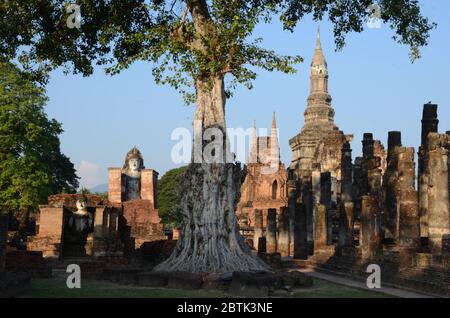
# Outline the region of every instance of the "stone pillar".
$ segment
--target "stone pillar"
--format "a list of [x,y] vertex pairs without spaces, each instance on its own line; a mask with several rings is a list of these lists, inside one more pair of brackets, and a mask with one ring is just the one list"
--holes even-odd
[[258,244],[257,242],[258,249],[257,247],[258,254],[265,254],[267,252],[266,243],[266,238],[264,237],[259,237],[258,240]]
[[315,252],[327,246],[328,245],[328,241],[327,224],[326,220],[327,210],[326,206],[322,204],[318,204],[317,207],[317,211],[315,223],[315,231],[314,250]]
[[110,219],[108,211],[105,207],[97,207],[94,216],[94,221],[93,244],[93,256],[102,256],[106,255],[107,251],[107,246],[106,241],[109,237],[109,227]]
[[326,226],[327,244],[330,245],[332,244],[332,226],[331,203],[331,176],[330,172],[321,173],[320,185],[321,193],[320,200],[320,204],[325,206],[326,210],[325,218]]
[[254,233],[253,243],[254,241],[254,246],[255,250],[259,251],[259,238],[263,237],[263,215],[262,210],[257,209],[256,208],[254,212],[255,216]]
[[108,185],[108,200],[112,203],[118,203],[122,202],[122,170],[119,168],[109,168],[108,171],[109,178]]
[[448,157],[449,151],[438,144],[441,135],[434,133],[430,133],[428,136],[428,169],[429,173],[428,194],[428,220],[429,240],[430,250],[434,253],[442,253],[442,244],[443,238],[447,237],[450,233],[450,218],[448,172]]
[[[379,205],[383,202],[382,198],[383,194],[382,187],[382,178],[381,157],[375,155],[374,148],[375,142],[371,133],[365,133],[362,141],[363,147],[362,174],[362,189],[361,193],[364,195],[369,195],[375,198],[378,205],[376,219],[376,228],[379,232],[378,236],[384,236],[382,230],[384,227],[384,223],[381,217],[381,213],[382,207]],[[377,148],[381,148],[379,144]]]
[[362,185],[363,181],[362,168],[362,157],[356,157],[354,162],[353,169],[353,180],[352,189],[354,208],[354,218],[359,221],[361,213],[361,207]]
[[340,210],[339,215],[339,239],[338,243],[341,248],[353,246],[353,237],[354,215],[354,208],[352,190],[352,182],[353,178],[352,173],[353,171],[350,145],[347,141],[342,148],[341,173],[341,201],[339,205]]
[[277,249],[279,253],[280,253],[282,257],[285,257],[290,255],[289,250],[289,213],[288,209],[282,208],[281,207],[281,211],[278,224],[278,236]]
[[341,173],[341,202],[345,203],[348,202],[352,202],[353,199],[352,194],[353,167],[352,166],[352,151],[348,142],[344,143],[342,148]]
[[434,132],[435,134],[438,130],[438,124],[439,122],[437,114],[437,110],[438,106],[435,104],[425,104],[423,108],[421,138],[421,145],[418,152],[418,182],[419,204],[420,227],[421,237],[428,237],[428,217],[427,213],[428,209],[428,180],[429,178],[427,168],[428,170],[428,134]]
[[5,269],[6,252],[7,246],[7,242],[8,222],[8,215],[0,212],[0,273],[4,271]]
[[414,189],[410,189],[403,192],[401,198],[399,209],[399,246],[407,248],[415,248],[419,247],[420,243],[420,222],[418,210],[418,200],[417,193]]
[[304,206],[305,206],[306,214],[307,238],[308,250],[308,254],[311,255],[313,254],[314,238],[314,221],[313,217],[314,213],[314,209],[312,189],[311,178],[308,178],[302,182],[301,191],[301,200]]
[[414,148],[408,148],[400,147],[398,150],[398,202],[399,215],[397,224],[398,224],[397,232],[398,230],[399,246],[406,248],[415,248],[419,247],[420,241],[420,223],[418,205],[418,194],[415,188],[415,175],[414,152]]
[[277,214],[275,209],[269,209],[267,215],[267,230],[266,235],[267,249],[267,253],[273,253],[277,252]]
[[149,169],[145,169],[141,171],[141,199],[144,200],[149,200],[151,203],[153,209],[157,209],[157,182],[158,174],[155,170]]
[[317,207],[320,203],[321,191],[320,178],[321,174],[320,170],[313,170],[312,173],[311,181],[312,197],[312,201],[313,209],[312,218],[313,230],[312,228],[313,245],[314,247],[315,233],[315,226],[317,211]]
[[421,144],[424,145],[424,146],[428,144],[428,134],[432,132],[438,132],[438,125],[439,123],[438,116],[437,112],[438,106],[437,104],[425,104],[423,108],[422,123],[421,140]]
[[373,135],[370,133],[364,133],[363,135],[362,146],[363,157],[362,162],[362,182],[361,187],[362,185],[361,193],[364,194],[368,194],[370,191],[368,175],[368,162],[374,155],[374,144]]
[[401,136],[401,132],[399,131],[389,131],[388,134],[388,159],[394,155],[394,150],[395,152],[396,147],[401,147],[402,145]]
[[39,222],[39,233],[35,236],[28,239],[27,246],[28,250],[35,251],[42,251],[44,257],[54,257],[59,258],[62,254],[64,215],[64,208],[60,207],[40,206]]
[[377,228],[377,222],[376,220],[378,208],[378,203],[376,197],[368,195],[364,195],[366,196],[362,196],[361,213],[360,241],[361,254],[364,259],[370,258],[374,255],[379,243],[379,232]]
[[342,248],[353,247],[354,243],[354,237],[353,239],[354,230],[353,232],[354,224],[354,206],[352,202],[341,202],[341,208],[339,218],[339,246]]
[[385,237],[394,239],[395,241],[398,237],[398,216],[399,218],[398,210],[399,206],[398,201],[398,182],[399,178],[398,169],[398,148],[402,146],[401,141],[401,133],[397,131],[390,131],[388,134],[388,145],[387,168],[384,178],[384,194],[385,202],[384,206],[385,210]]
[[289,220],[289,255],[294,255],[294,237],[295,223],[294,221],[297,208],[296,207],[296,203],[298,194],[297,189],[297,182],[293,180],[288,180],[287,184],[288,198]]
[[299,199],[297,202],[297,210],[295,215],[294,238],[294,259],[308,259],[308,252],[307,229],[307,214],[306,207]]

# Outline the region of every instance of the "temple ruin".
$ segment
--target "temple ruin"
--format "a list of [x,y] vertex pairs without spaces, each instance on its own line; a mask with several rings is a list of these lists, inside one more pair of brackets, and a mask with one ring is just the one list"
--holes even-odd
[[53,195],[48,198],[48,204],[39,206],[40,212],[37,217],[37,235],[29,237],[27,241],[27,251],[40,251],[45,258],[61,259],[89,257],[101,258],[110,257],[121,258],[131,256],[143,243],[164,239],[163,225],[158,215],[157,204],[157,172],[151,169],[145,169],[142,153],[135,146],[127,154],[123,168],[109,168],[109,185],[108,200],[97,195],[67,194]]
[[241,189],[241,194],[240,201],[237,208],[237,216],[241,232],[250,244],[257,250],[259,245],[259,238],[264,237],[266,240],[266,248],[259,247],[259,250],[270,253],[279,252],[284,256],[289,256],[289,220],[288,215],[286,189],[287,172],[283,163],[280,162],[278,135],[275,114],[273,114],[271,132],[270,136],[257,136],[256,128],[256,124],[253,126],[250,147],[250,151],[247,164],[247,174]]
[[[361,140],[362,156],[353,159],[351,145],[353,135],[345,135],[334,123],[334,111],[328,89],[328,72],[318,33],[316,46],[311,66],[311,86],[306,109],[304,113],[304,125],[300,133],[288,141],[292,151],[292,159],[288,169],[284,196],[288,201],[286,214],[278,216],[287,227],[276,227],[272,224],[274,217],[252,206],[251,191],[265,191],[252,184],[254,165],[248,163],[249,175],[243,185],[241,202],[238,208],[238,216],[242,216],[248,208],[252,213],[252,221],[244,225],[253,230],[254,242],[266,242],[268,246],[277,245],[289,245],[289,251],[276,251],[293,257],[284,260],[286,267],[314,267],[330,270],[364,278],[368,264],[378,264],[383,272],[383,280],[391,283],[448,295],[448,279],[450,275],[450,170],[449,166],[450,132],[438,133],[438,106],[429,102],[423,106],[421,141],[415,160],[415,148],[402,145],[401,131],[388,131],[387,148],[370,133],[364,133]],[[275,251],[271,248],[267,248],[268,254]],[[265,183],[259,180],[261,186]]]
[[157,207],[157,187],[158,173],[152,169],[145,169],[143,157],[140,151],[135,147],[127,153],[123,168],[109,168],[109,182],[108,199],[111,204],[122,211],[122,217],[124,231],[129,232],[133,242],[126,243],[129,249],[139,248],[145,242],[164,239],[163,225],[159,217]]

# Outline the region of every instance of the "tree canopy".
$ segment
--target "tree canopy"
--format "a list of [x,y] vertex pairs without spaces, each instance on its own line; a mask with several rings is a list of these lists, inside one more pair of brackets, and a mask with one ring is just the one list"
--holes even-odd
[[168,170],[161,178],[158,183],[158,205],[159,215],[161,218],[163,223],[172,226],[177,226],[180,222],[182,217],[180,211],[181,208],[180,203],[180,185],[179,183],[180,177],[186,170],[186,166]]
[[233,0],[79,0],[75,2],[80,5],[81,21],[80,28],[69,28],[67,22],[73,18],[73,11],[66,9],[67,1],[20,0],[16,1],[3,1],[0,5],[0,55],[10,60],[17,57],[25,65],[54,67],[64,65],[68,71],[91,75],[95,65],[103,65],[109,74],[114,74],[129,67],[134,61],[148,61],[153,63],[153,74],[157,83],[171,85],[183,94],[187,102],[192,102],[196,92],[192,89],[195,80],[202,77],[211,78],[218,74],[228,74],[227,97],[231,94],[234,87],[239,83],[251,88],[256,75],[256,68],[292,73],[294,64],[303,60],[298,56],[283,56],[263,47],[262,40],[251,37],[257,23],[268,23],[274,18],[279,18],[287,30],[293,31],[298,22],[309,14],[316,21],[328,18],[333,26],[337,49],[344,48],[345,36],[350,32],[360,32],[364,30],[366,20],[374,13],[367,9],[376,4],[380,9],[380,19],[394,30],[394,39],[398,42],[410,46],[412,60],[420,57],[420,48],[426,44],[434,24],[421,15],[418,0]]
[[47,101],[44,88],[35,82],[32,74],[21,70],[14,64],[7,62],[0,62],[0,210],[9,209],[16,211],[22,208],[33,207],[46,202],[48,195],[62,192],[69,193],[74,193],[78,186],[78,179],[73,165],[70,161],[60,150],[60,143],[58,135],[62,133],[61,125],[55,120],[49,120],[44,111],[44,106]]

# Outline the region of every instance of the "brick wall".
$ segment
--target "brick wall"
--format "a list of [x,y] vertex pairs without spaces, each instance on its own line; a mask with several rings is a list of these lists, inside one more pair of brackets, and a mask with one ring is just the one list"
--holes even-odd
[[137,247],[139,247],[140,243],[146,241],[151,241],[164,238],[163,225],[159,223],[161,220],[158,214],[158,210],[152,208],[152,202],[148,200],[136,200],[132,201],[123,202],[123,215],[127,224],[131,229],[131,236],[135,239]]
[[60,253],[63,229],[64,213],[64,208],[58,207],[40,206],[39,227],[39,231],[38,235],[29,239],[27,246],[30,251],[42,251],[45,257],[59,257]]

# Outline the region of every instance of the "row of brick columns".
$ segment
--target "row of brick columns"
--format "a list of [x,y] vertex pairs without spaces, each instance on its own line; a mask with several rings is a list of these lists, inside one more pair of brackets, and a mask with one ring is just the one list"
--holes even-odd
[[255,212],[254,239],[253,240],[256,250],[261,253],[273,253],[277,252],[284,256],[290,255],[290,224],[289,211],[286,209],[282,209],[278,215],[275,209],[267,209],[267,223],[266,231],[264,231],[264,215],[263,210],[256,209]]
[[[414,158],[414,148],[402,146],[401,133],[397,131],[389,131],[387,155],[380,157],[379,150],[375,154],[376,142],[371,133],[365,133],[362,140],[363,156],[352,162],[352,151],[348,142],[344,144],[341,151],[340,184],[337,206],[339,214],[338,252],[349,250],[355,251],[355,222],[359,221],[359,253],[364,258],[371,258],[377,253],[383,241],[390,240],[399,250],[407,253],[420,250],[423,238],[427,238],[429,251],[438,254],[450,251],[450,161],[449,157],[450,143],[450,130],[444,134],[438,134],[437,105],[426,104],[424,108],[422,124],[422,144],[419,149],[418,170],[418,189],[416,190],[416,170]],[[289,208],[278,215],[271,211],[267,213],[267,229],[264,237],[262,218],[262,211],[256,211],[255,242],[265,240],[265,251],[269,253],[278,252],[285,256],[290,255],[298,259],[304,259],[333,245],[332,221],[332,180],[330,172],[321,172],[319,168],[313,167],[311,174],[296,181],[291,180],[287,182]]]

